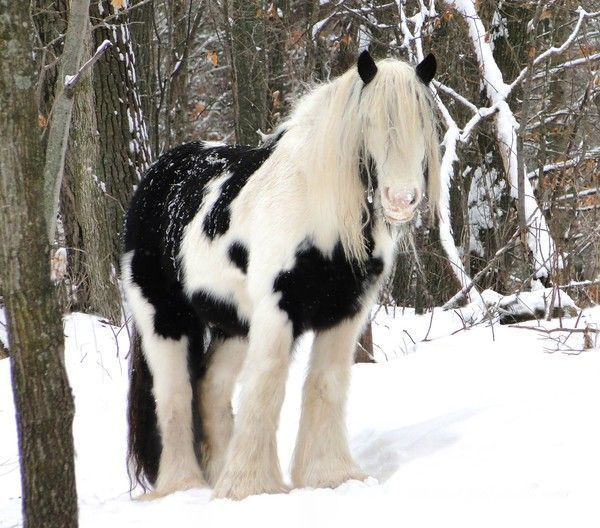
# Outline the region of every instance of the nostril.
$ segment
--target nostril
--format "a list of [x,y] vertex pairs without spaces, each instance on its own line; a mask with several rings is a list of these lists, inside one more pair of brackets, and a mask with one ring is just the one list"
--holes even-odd
[[390,195],[390,188],[386,186],[384,189],[384,196],[387,202],[392,203],[392,198]]
[[419,197],[419,193],[418,190],[415,189],[412,193],[408,193],[407,196],[407,201],[408,201],[410,205],[415,205],[418,201]]

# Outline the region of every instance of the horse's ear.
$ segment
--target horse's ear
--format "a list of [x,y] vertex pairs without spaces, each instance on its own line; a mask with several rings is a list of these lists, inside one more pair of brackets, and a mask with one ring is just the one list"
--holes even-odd
[[425,85],[429,85],[434,76],[436,72],[437,64],[435,57],[432,53],[429,53],[425,59],[419,63],[416,67],[416,71],[417,75]]
[[364,50],[359,56],[357,64],[358,72],[361,78],[365,84],[368,84],[375,76],[377,72],[377,67],[373,59],[368,51]]

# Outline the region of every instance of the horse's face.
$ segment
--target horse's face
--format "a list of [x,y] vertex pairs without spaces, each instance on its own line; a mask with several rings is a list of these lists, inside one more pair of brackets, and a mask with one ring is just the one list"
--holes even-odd
[[[365,146],[375,165],[383,215],[390,224],[400,224],[411,220],[424,195],[426,186],[426,146],[424,136],[419,133],[420,122],[418,116],[403,114],[400,107],[397,114],[391,117],[383,110],[384,117],[379,116],[366,119],[367,132],[365,136]],[[378,69],[368,52],[362,52],[358,62],[358,73],[365,84],[369,84],[378,74]],[[415,72],[420,81],[427,85],[433,77],[436,67],[434,55],[430,55],[417,66]],[[384,88],[379,92],[392,100],[391,107],[395,109],[401,102],[402,94],[391,94]],[[403,126],[415,131],[408,137],[394,128],[401,119]],[[382,70],[378,75],[388,75],[382,64]],[[381,79],[384,86],[387,80]],[[379,102],[373,102],[374,107]]]
[[414,144],[406,149],[392,148],[379,144],[375,144],[368,146],[370,153],[375,165],[379,192],[383,214],[387,222],[391,224],[398,224],[407,222],[411,220],[424,194],[426,184],[424,174],[425,146],[416,137]]

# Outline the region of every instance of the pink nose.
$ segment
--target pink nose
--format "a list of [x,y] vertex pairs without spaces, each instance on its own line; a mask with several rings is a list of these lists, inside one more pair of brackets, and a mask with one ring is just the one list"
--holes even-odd
[[411,207],[418,203],[420,192],[416,189],[409,191],[402,189],[396,189],[390,190],[390,187],[385,187],[384,192],[385,197],[392,207],[399,209],[406,209]]

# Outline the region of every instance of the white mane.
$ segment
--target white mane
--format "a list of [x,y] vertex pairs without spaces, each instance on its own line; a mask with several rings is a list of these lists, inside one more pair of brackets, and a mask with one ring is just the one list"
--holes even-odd
[[341,240],[346,256],[362,260],[367,256],[362,231],[364,220],[363,211],[367,211],[365,190],[359,178],[360,162],[366,151],[365,145],[370,141],[387,142],[387,149],[398,149],[399,153],[406,152],[418,140],[422,140],[425,148],[428,171],[429,199],[432,206],[436,204],[439,191],[439,142],[429,89],[418,79],[413,67],[402,61],[387,59],[377,63],[378,72],[367,86],[360,78],[355,67],[332,82],[319,86],[299,100],[293,112],[280,128],[296,136],[300,151],[295,153],[307,182],[309,197],[312,203],[320,204],[324,217],[335,215],[342,235]]

